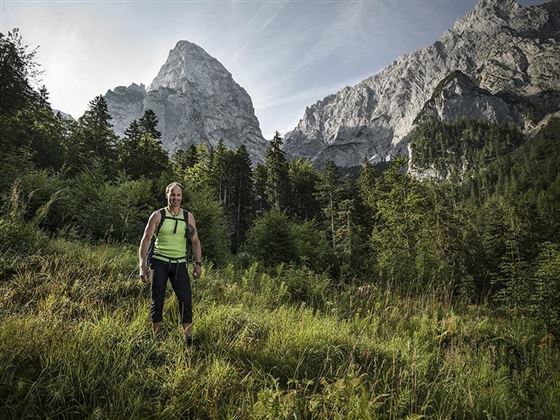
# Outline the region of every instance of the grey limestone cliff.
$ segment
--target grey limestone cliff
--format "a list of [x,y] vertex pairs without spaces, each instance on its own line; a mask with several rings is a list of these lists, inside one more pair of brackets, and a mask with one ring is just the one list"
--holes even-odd
[[163,146],[170,152],[203,142],[215,147],[221,138],[227,147],[234,148],[244,144],[254,162],[263,161],[267,143],[263,137],[254,110],[251,99],[247,92],[234,81],[231,75],[222,64],[197,45],[186,41],[180,41],[170,52],[167,60],[149,87],[133,84],[127,87],[118,87],[107,92],[105,96],[115,132],[121,136],[133,120],[140,118],[146,109],[152,109],[158,117]]
[[[480,0],[472,12],[461,19],[435,43],[428,47],[400,57],[384,70],[352,87],[347,87],[307,108],[297,127],[285,137],[285,151],[291,156],[304,156],[313,160],[318,164],[331,159],[339,166],[356,166],[365,158],[376,161],[395,153],[406,153],[407,137],[419,117],[429,115],[446,120],[462,117],[480,119],[496,122],[513,122],[526,131],[538,124],[539,119],[560,109],[560,1],[551,1],[538,6],[522,7],[514,0]],[[526,104],[534,112],[528,112]]]

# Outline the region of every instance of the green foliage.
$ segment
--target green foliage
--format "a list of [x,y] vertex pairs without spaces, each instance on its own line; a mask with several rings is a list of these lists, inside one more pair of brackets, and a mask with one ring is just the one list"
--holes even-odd
[[534,316],[544,320],[549,330],[555,334],[560,333],[560,247],[556,244],[548,243],[542,244],[534,265],[527,263],[519,254],[518,244],[509,240],[506,245],[506,252],[500,265],[500,275],[497,280],[501,287],[496,294],[495,299],[501,304],[502,308],[517,314]]
[[520,256],[516,241],[507,241],[506,246],[506,251],[503,257],[500,266],[500,274],[496,281],[501,287],[496,294],[495,299],[504,305],[509,307],[514,310],[523,311],[530,299],[534,286],[529,264]]
[[16,28],[6,34],[0,32],[0,114],[9,116],[16,113],[37,99],[37,95],[33,90],[30,84],[37,75],[37,65],[34,60],[36,52],[36,49],[29,51],[28,46],[24,44],[18,29]]
[[266,154],[266,176],[265,193],[267,201],[272,208],[277,211],[283,211],[288,208],[289,198],[289,187],[290,189],[288,170],[288,164],[284,153],[281,148],[282,143],[282,139],[279,132],[276,132],[273,140],[269,143]]
[[444,123],[438,120],[426,121],[418,125],[411,134],[411,160],[414,167],[421,169],[433,168],[442,177],[457,181],[474,172],[475,173],[491,162],[507,154],[524,142],[524,137],[515,126],[500,126],[475,120],[460,119],[452,123]]
[[280,263],[294,260],[297,254],[289,218],[286,214],[272,209],[271,211],[265,213],[255,220],[255,222],[247,235],[247,247],[250,252],[269,266],[274,266]]
[[76,155],[72,158],[76,160],[71,164],[79,170],[92,165],[95,160],[100,160],[104,162],[106,174],[113,176],[116,171],[116,149],[117,137],[114,133],[111,126],[110,121],[112,117],[110,116],[105,98],[101,94],[90,101],[88,108],[85,112],[79,119],[71,140],[72,146]]
[[315,196],[321,205],[323,212],[325,225],[328,226],[331,245],[333,252],[336,252],[337,244],[335,233],[336,235],[335,216],[337,212],[338,203],[342,196],[342,192],[340,175],[336,166],[333,161],[328,161],[321,172],[317,186]]
[[230,254],[230,249],[229,240],[226,227],[224,223],[224,217],[223,210],[218,201],[213,198],[212,193],[206,190],[193,190],[187,189],[183,192],[186,196],[186,207],[192,212],[196,219],[198,233],[202,247],[202,254],[204,258],[219,264],[226,262]]
[[313,166],[310,161],[302,158],[297,158],[290,161],[288,169],[291,190],[290,195],[289,211],[291,215],[302,220],[309,220],[318,217],[320,213],[320,206],[315,195],[316,191],[316,186],[319,180],[319,176],[317,171]]
[[243,144],[235,152],[233,164],[233,183],[231,197],[231,208],[230,213],[234,230],[232,237],[233,250],[236,250],[245,242],[246,234],[250,227],[255,214],[254,209],[254,197],[253,176],[250,157],[247,150]]
[[27,148],[22,148],[18,150],[6,150],[0,153],[0,164],[2,175],[0,178],[0,199],[3,203],[7,202],[12,187],[19,177],[34,169],[33,158],[32,152]]
[[266,194],[267,173],[267,169],[265,165],[259,164],[255,167],[254,173],[255,191],[255,205],[256,213],[259,214],[266,210],[270,209],[270,205],[267,199]]
[[284,213],[271,210],[262,214],[255,222],[249,231],[247,237],[247,250],[258,259],[262,261],[266,266],[273,267],[281,263],[296,263],[302,266],[308,267],[318,272],[322,272],[334,267],[333,255],[324,232],[318,226],[315,220],[299,223],[291,219]]
[[134,120],[125,132],[125,136],[118,146],[118,153],[119,165],[122,170],[133,179],[138,179],[142,177],[153,179],[166,172],[170,172],[170,162],[167,154],[163,148],[158,138],[162,136],[156,129],[157,119],[153,113],[149,109],[139,121]]
[[141,132],[147,134],[157,141],[157,143],[161,145],[160,138],[161,140],[161,132],[157,128],[159,122],[155,113],[151,109],[147,109],[144,113],[138,122],[139,126]]
[[533,299],[532,312],[536,315],[545,320],[550,329],[553,330],[556,335],[560,334],[560,247],[556,244],[547,243],[542,245],[537,261],[536,268],[534,275],[535,279],[535,289],[533,292]]
[[196,148],[197,152],[196,156],[197,156],[196,162],[191,165],[186,165],[183,170],[178,172],[179,175],[184,174],[182,178],[189,187],[198,190],[210,189],[211,157],[210,151],[205,143],[200,143]]
[[332,267],[334,257],[328,241],[324,231],[321,230],[317,223],[314,219],[299,223],[294,221],[290,221],[291,232],[293,237],[295,252],[297,256],[296,260],[298,263],[311,268],[318,272],[325,271]]
[[45,252],[48,248],[48,237],[44,233],[37,230],[36,226],[25,222],[20,219],[3,216],[0,220],[0,253],[6,253],[10,255],[17,254],[32,254],[38,251]]
[[[175,303],[169,298],[164,309],[164,336],[157,343],[151,336],[147,306],[149,295],[137,278],[135,248],[111,245],[91,246],[84,243],[48,239],[34,254],[0,255],[0,265],[3,269],[0,285],[0,398],[1,416],[54,417],[63,413],[73,416],[120,417],[264,418],[293,417],[405,418],[420,417],[455,418],[469,417],[528,418],[546,417],[560,408],[557,396],[560,389],[559,355],[543,323],[525,319],[495,317],[487,307],[452,305],[435,297],[407,298],[373,287],[365,289],[347,286],[335,291],[327,277],[303,269],[279,267],[275,272],[265,272],[256,265],[239,271],[230,266],[220,269],[205,266],[204,275],[194,283],[195,313],[194,334],[196,347],[184,351]],[[551,261],[548,251],[543,254],[543,268]]]

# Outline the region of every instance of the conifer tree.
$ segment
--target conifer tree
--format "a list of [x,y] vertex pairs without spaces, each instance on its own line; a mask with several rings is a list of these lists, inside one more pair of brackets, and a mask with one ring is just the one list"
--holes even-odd
[[326,224],[328,228],[331,241],[332,250],[336,253],[337,244],[336,237],[336,226],[335,221],[339,203],[342,196],[342,192],[340,175],[337,166],[331,161],[327,161],[320,173],[319,181],[317,184],[317,191],[315,195],[321,204]]
[[364,159],[358,178],[357,182],[358,190],[360,196],[363,202],[371,207],[373,207],[375,199],[374,189],[374,185],[377,175],[373,166],[367,159]]
[[289,174],[291,191],[290,198],[289,209],[290,214],[302,220],[309,220],[319,215],[320,211],[320,206],[315,195],[316,191],[316,187],[319,177],[318,173],[309,160],[301,158],[297,158],[289,162]]
[[12,115],[23,108],[31,102],[35,101],[37,95],[31,86],[31,81],[38,74],[37,65],[34,60],[36,50],[28,51],[28,46],[24,44],[17,28],[5,34],[0,32],[0,115]]
[[284,211],[288,206],[289,192],[288,164],[284,153],[281,149],[282,141],[280,134],[277,130],[274,137],[269,144],[266,155],[266,166],[267,174],[265,191],[268,202],[272,208],[278,211]]
[[119,161],[122,170],[134,179],[145,177],[152,179],[156,178],[168,169],[169,161],[167,154],[158,140],[154,138],[150,132],[145,130],[138,120],[134,120],[126,130],[124,139],[119,145]]
[[79,117],[76,138],[82,157],[81,162],[90,165],[93,160],[98,159],[103,162],[109,173],[113,173],[116,154],[115,148],[117,140],[117,136],[113,132],[110,122],[111,119],[105,99],[101,94],[90,101],[89,106],[82,117]]
[[267,174],[267,170],[266,166],[262,164],[258,164],[255,168],[254,174],[255,196],[255,210],[257,214],[259,214],[266,210],[270,208],[266,195]]
[[211,171],[212,185],[217,199],[221,202],[226,210],[230,204],[230,182],[231,180],[229,172],[231,166],[230,157],[230,151],[225,147],[223,139],[220,139],[218,145],[214,150],[212,156]]
[[161,140],[161,132],[157,130],[157,126],[159,122],[157,117],[155,113],[150,109],[149,109],[144,112],[144,114],[138,122],[139,127],[142,132],[150,134],[152,138],[161,143],[160,138]]
[[254,199],[253,180],[251,162],[246,146],[242,145],[235,151],[233,166],[233,176],[232,195],[231,199],[234,206],[234,229],[232,241],[233,250],[236,250],[245,239],[246,233],[249,229],[254,216]]

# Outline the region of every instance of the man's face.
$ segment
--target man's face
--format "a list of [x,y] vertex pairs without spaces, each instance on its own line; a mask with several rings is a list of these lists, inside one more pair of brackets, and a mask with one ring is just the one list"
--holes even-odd
[[176,186],[174,186],[169,192],[167,195],[167,199],[169,207],[175,208],[180,206],[182,199],[182,191],[180,187]]

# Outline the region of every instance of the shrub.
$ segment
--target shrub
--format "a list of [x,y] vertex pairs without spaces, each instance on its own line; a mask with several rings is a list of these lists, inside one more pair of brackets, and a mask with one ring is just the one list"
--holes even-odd
[[203,190],[190,190],[184,189],[184,196],[185,207],[193,214],[196,220],[197,228],[202,247],[202,254],[204,259],[211,260],[219,264],[226,262],[230,255],[229,251],[230,247],[225,225],[223,210],[218,201],[213,198],[210,192]]
[[296,246],[296,242],[293,233],[290,220],[286,214],[275,210],[263,214],[260,218],[256,220],[253,226],[248,233],[247,247],[250,252],[269,266],[274,266],[280,263],[292,261],[296,258],[297,253]]

